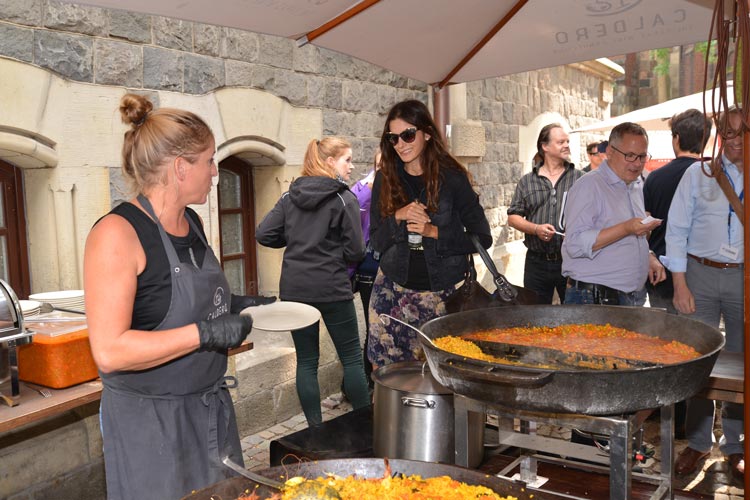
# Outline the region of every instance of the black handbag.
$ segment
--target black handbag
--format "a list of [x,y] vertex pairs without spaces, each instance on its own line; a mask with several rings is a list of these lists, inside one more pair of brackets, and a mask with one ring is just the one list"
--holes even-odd
[[468,266],[464,282],[445,302],[447,314],[477,309],[510,305],[528,305],[537,303],[537,297],[535,292],[511,284],[497,269],[493,261],[487,252],[482,246],[476,234],[469,234],[470,238],[487,268],[492,275],[496,289],[494,293],[490,293],[476,280],[477,276],[472,253],[467,256]]

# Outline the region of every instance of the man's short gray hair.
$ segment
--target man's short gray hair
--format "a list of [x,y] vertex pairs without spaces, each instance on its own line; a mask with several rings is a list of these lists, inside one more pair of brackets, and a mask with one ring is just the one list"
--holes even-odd
[[609,138],[609,143],[611,144],[620,145],[624,135],[633,135],[645,137],[648,143],[648,135],[645,129],[639,124],[632,122],[623,122],[612,129]]

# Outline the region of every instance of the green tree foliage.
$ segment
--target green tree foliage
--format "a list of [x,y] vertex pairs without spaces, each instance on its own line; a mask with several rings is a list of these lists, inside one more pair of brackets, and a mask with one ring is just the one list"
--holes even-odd
[[656,75],[668,75],[669,72],[671,48],[659,48],[651,51],[653,58],[657,63],[653,70]]
[[[668,47],[652,50],[650,51],[652,59],[656,62],[653,70],[656,75],[668,75],[669,71],[672,48]],[[699,42],[693,45],[694,50],[698,53],[703,55],[704,61],[707,57],[709,63],[716,63],[717,59],[716,44],[712,40],[710,45],[707,41],[705,42]]]

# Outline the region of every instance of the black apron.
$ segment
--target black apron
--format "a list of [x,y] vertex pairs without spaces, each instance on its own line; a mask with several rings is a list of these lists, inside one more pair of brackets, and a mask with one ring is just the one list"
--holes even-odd
[[[236,379],[224,376],[227,365],[227,355],[225,351],[197,351],[148,370],[101,374],[104,385],[101,403],[101,417],[108,500],[172,500],[235,475],[219,461],[226,455],[243,464],[242,454],[232,400],[227,388],[236,388]],[[170,264],[172,292],[169,310],[156,330],[176,328],[205,319],[212,319],[228,313],[230,305],[230,289],[219,262],[191,218],[186,215],[188,222],[206,246],[204,261],[200,269],[189,263],[180,263],[174,247],[146,198],[139,195],[138,200],[157,225]]]

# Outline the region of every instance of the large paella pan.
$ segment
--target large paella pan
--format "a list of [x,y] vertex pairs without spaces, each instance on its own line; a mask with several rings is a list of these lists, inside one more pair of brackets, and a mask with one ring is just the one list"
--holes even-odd
[[483,309],[451,314],[426,322],[421,329],[427,338],[434,339],[449,335],[460,336],[484,329],[523,326],[556,326],[581,323],[601,325],[609,324],[666,340],[677,340],[694,348],[701,356],[681,363],[612,370],[586,370],[582,369],[517,366],[470,359],[442,350],[424,338],[422,344],[433,375],[441,384],[466,397],[507,407],[535,411],[597,415],[615,415],[664,406],[689,398],[698,393],[706,383],[724,342],[721,332],[703,323],[680,316],[668,314],[662,310],[640,307],[618,307],[595,305],[535,305]]
[[[419,475],[425,478],[448,476],[456,480],[469,484],[486,486],[502,496],[514,496],[519,500],[548,500],[554,497],[526,490],[523,484],[502,479],[495,476],[457,466],[435,463],[407,460],[390,460],[390,468],[394,474]],[[263,476],[278,480],[298,476],[311,479],[332,474],[345,477],[352,475],[365,478],[382,478],[385,472],[385,461],[380,458],[358,458],[354,459],[343,459],[303,462],[290,465],[273,467],[259,472]],[[263,499],[275,492],[246,478],[234,477],[195,492],[182,500],[233,500],[254,491]]]

